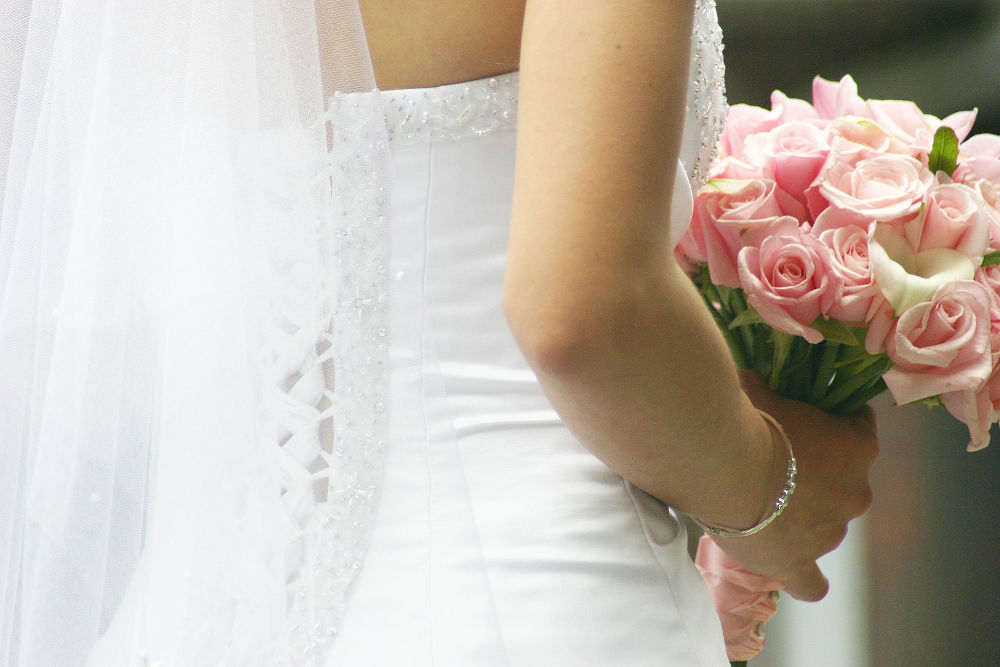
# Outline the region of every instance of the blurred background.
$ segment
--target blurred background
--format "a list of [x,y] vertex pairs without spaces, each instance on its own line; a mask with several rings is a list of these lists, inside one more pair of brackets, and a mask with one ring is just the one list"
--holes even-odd
[[[824,562],[834,588],[825,601],[807,606],[785,597],[770,628],[766,653],[750,663],[752,667],[816,667],[975,666],[1000,665],[1000,524],[1000,434],[994,429],[993,446],[976,453],[966,453],[967,431],[944,411],[919,406],[897,407],[882,396],[876,402],[882,452],[874,473],[875,503],[867,518],[854,524],[843,547]],[[816,74],[835,81],[848,72],[856,79],[862,98],[912,99],[926,112],[942,117],[959,110],[980,109],[974,133],[1000,133],[1000,0],[716,0],[724,33],[729,102],[769,107],[769,92],[778,88],[790,96],[811,99],[811,81]]]

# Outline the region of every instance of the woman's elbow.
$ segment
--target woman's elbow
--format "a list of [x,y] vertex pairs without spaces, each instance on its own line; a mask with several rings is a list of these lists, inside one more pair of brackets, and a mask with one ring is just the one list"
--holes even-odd
[[503,297],[503,308],[506,320],[514,338],[530,366],[538,373],[551,377],[564,377],[575,373],[590,364],[598,356],[607,353],[608,347],[621,338],[623,328],[629,327],[627,299],[603,299],[585,294],[552,294],[540,295],[533,291],[522,291],[505,286]]
[[584,335],[572,316],[565,313],[541,312],[526,305],[505,297],[504,304],[504,311],[509,328],[517,344],[529,365],[538,373],[548,376],[561,376],[571,371],[584,348],[583,341]]

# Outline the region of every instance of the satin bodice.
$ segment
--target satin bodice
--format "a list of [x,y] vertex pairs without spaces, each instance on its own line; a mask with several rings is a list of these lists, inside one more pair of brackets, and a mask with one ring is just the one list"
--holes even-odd
[[722,665],[726,662],[718,623],[703,583],[687,555],[685,529],[669,509],[621,479],[582,446],[562,424],[518,348],[503,318],[501,298],[514,172],[518,78],[516,74],[444,87],[383,93],[392,158],[392,371],[391,434],[381,501],[368,557],[328,664],[411,665],[503,665],[656,664],[667,655],[670,665]]

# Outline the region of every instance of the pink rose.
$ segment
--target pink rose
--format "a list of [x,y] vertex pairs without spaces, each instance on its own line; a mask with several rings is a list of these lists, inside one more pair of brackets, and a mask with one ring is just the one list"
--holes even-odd
[[765,624],[777,610],[778,591],[783,587],[781,583],[748,571],[707,536],[701,536],[695,560],[695,564],[707,584],[722,626],[728,657],[731,661],[748,660],[762,653],[764,646]]
[[904,233],[916,253],[935,248],[944,248],[956,250],[974,259],[976,265],[981,262],[989,244],[992,220],[986,204],[976,191],[966,185],[955,183],[947,183],[932,186],[928,191],[925,208],[921,215],[904,225]]
[[[859,117],[853,116],[836,118],[828,125],[828,130],[831,135],[870,150],[872,155],[889,153],[910,155],[911,151],[908,146],[882,128],[873,121]],[[840,153],[845,153],[845,149],[842,145],[839,149]]]
[[975,190],[983,200],[987,207],[985,211],[990,219],[990,240],[987,252],[1000,251],[1000,187],[997,182],[985,179],[966,183]]
[[[886,153],[873,147],[867,143],[852,140],[859,137],[848,138],[836,132],[845,128],[841,127],[832,127],[828,133],[828,139],[830,150],[821,172],[820,176],[825,172],[830,170],[834,164],[838,164],[854,168],[863,160],[881,156]],[[873,144],[878,142],[873,140]],[[814,186],[819,184],[814,182]]]
[[746,180],[771,179],[770,169],[747,162],[737,157],[729,156],[715,162],[709,171],[709,180]]
[[740,156],[743,150],[743,144],[746,137],[759,132],[765,132],[777,126],[781,122],[779,112],[769,111],[760,107],[743,104],[731,105],[728,111],[725,126],[719,137],[719,157]]
[[821,315],[825,315],[840,297],[843,285],[842,279],[831,267],[833,260],[830,249],[818,239],[799,230],[796,234],[768,236],[757,246],[743,247],[738,256],[739,278],[751,305],[769,325],[778,330],[801,336],[811,343],[818,343],[823,339],[822,334],[809,326]]
[[989,293],[991,302],[990,315],[990,344],[995,368],[1000,361],[1000,265],[993,265],[986,267],[978,267],[975,276],[975,280],[986,288]]
[[821,120],[813,105],[801,99],[787,97],[783,92],[776,90],[771,93],[770,99],[772,110],[776,113],[780,124],[800,121],[811,122],[819,126],[826,125]]
[[[850,161],[838,159],[831,153],[832,160],[828,160],[813,186],[823,202],[854,214],[861,220],[873,219],[880,222],[893,222],[899,224],[913,217],[919,212],[926,192],[932,181],[932,177],[915,158],[898,155],[883,155],[862,159],[853,165]],[[810,198],[810,210],[817,217],[823,204],[814,198]]]
[[825,133],[814,125],[799,120],[783,124],[766,133],[759,133],[748,137],[744,146],[744,161],[760,166],[767,173],[772,174],[779,188],[794,197],[805,206],[806,200],[805,191],[818,174],[830,150]]
[[922,112],[916,104],[910,101],[886,100],[868,100],[866,105],[871,118],[883,128],[910,146],[912,150],[921,153],[927,153],[931,150],[934,132],[943,125],[952,128],[961,143],[969,133],[977,115],[976,111],[957,112],[942,120]]
[[991,330],[993,338],[991,338],[999,344],[993,346],[994,352],[1000,353],[1000,265],[993,265],[985,267],[980,267],[976,270],[975,277],[976,282],[980,283],[989,291],[991,298]]
[[991,159],[1000,159],[1000,136],[994,134],[984,133],[972,136],[961,143],[960,153],[964,156],[990,158]]
[[807,121],[819,126],[823,124],[810,103],[801,100],[789,98],[779,91],[774,91],[771,96],[771,110],[744,104],[730,106],[727,116],[725,126],[719,138],[719,158],[724,159],[731,156],[740,157],[743,153],[744,142],[752,135],[763,132],[768,132],[782,124],[798,121]]
[[982,179],[987,179],[994,182],[1000,182],[1000,136],[989,134],[981,134],[968,138],[960,147],[959,165],[952,177],[957,181],[965,182]]
[[874,219],[861,217],[854,213],[846,210],[832,207],[828,207],[820,213],[812,224],[811,231],[814,235],[818,235],[823,232],[829,230],[844,227],[861,227],[869,230],[875,223]]
[[831,251],[831,268],[843,281],[843,290],[840,298],[829,308],[828,316],[843,322],[859,325],[865,324],[874,314],[876,308],[885,300],[877,286],[869,260],[868,249],[869,232],[867,228],[854,225],[824,229],[823,212],[812,231]]
[[993,370],[986,382],[979,390],[960,390],[941,394],[940,398],[944,406],[951,414],[968,427],[970,435],[970,440],[967,446],[968,451],[979,451],[990,444],[990,428],[1000,415],[1000,366],[994,364]]
[[838,82],[832,82],[817,76],[813,79],[812,94],[813,104],[820,118],[828,120],[844,116],[869,116],[864,101],[859,97],[857,85],[851,76],[846,75]]
[[918,303],[902,313],[886,342],[886,352],[895,365],[883,377],[897,403],[902,404],[958,390],[979,390],[991,374],[990,318],[991,298],[986,288],[975,281],[963,280],[949,283],[939,288],[930,301]]
[[969,427],[970,441],[967,448],[970,452],[985,448],[990,443],[990,427],[1000,416],[1000,266],[994,265],[977,269],[975,280],[987,289],[991,297],[990,324],[990,339],[993,369],[984,386],[977,390],[962,390],[941,394],[940,399],[949,412]]
[[894,310],[892,304],[886,300],[872,302],[878,304],[868,316],[865,340],[865,351],[872,356],[880,354],[885,351],[886,346],[885,342],[894,324]]
[[680,243],[683,251],[691,258],[703,258],[708,264],[713,284],[738,287],[737,256],[744,243],[744,236],[755,228],[764,228],[766,234],[798,225],[797,220],[787,218],[787,210],[803,213],[800,205],[792,198],[778,189],[773,181],[765,180],[739,181],[712,180],[696,196],[692,224]]
[[[941,126],[945,126],[954,130],[957,138],[960,143],[966,140],[973,126],[978,115],[978,108],[966,111],[961,111],[953,113],[941,120],[939,124],[933,128],[935,132]],[[933,124],[934,116],[929,116]]]

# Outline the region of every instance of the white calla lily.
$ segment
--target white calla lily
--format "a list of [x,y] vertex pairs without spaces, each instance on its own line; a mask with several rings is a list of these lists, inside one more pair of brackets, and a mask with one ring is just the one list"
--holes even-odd
[[869,261],[874,274],[876,283],[897,314],[902,313],[915,304],[930,300],[936,291],[943,285],[956,280],[972,280],[977,266],[972,258],[956,250],[941,248],[935,248],[916,253],[903,234],[888,225],[877,225],[874,233],[869,240]]

